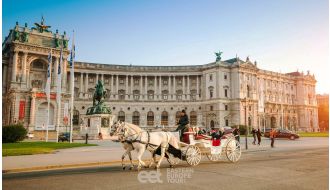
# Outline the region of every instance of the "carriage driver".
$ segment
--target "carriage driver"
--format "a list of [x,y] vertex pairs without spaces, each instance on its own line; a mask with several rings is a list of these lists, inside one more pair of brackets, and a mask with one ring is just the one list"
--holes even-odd
[[182,138],[184,130],[185,130],[185,127],[188,123],[189,125],[189,120],[187,115],[185,111],[186,110],[182,110],[182,113],[181,111],[179,122],[177,123],[178,125],[178,129],[177,127],[176,131],[180,131],[180,139]]

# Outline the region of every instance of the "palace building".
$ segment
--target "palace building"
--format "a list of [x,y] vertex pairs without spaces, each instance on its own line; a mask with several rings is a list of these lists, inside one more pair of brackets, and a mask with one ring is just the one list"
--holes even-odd
[[[92,100],[96,81],[102,80],[106,89],[106,103],[111,109],[115,119],[133,123],[146,128],[154,128],[158,126],[173,127],[179,118],[178,113],[184,109],[189,117],[191,125],[208,128],[224,126],[247,125],[255,127],[266,128],[275,127],[293,130],[318,131],[318,110],[315,92],[316,79],[311,73],[294,72],[285,74],[259,69],[256,62],[251,62],[248,57],[244,61],[237,57],[229,60],[222,60],[219,56],[215,62],[206,64],[185,66],[145,66],[100,64],[75,61],[74,94],[74,112],[73,119],[75,128],[85,124],[80,119],[82,115],[86,114],[87,108],[92,106]],[[46,82],[48,61],[47,57],[50,51],[52,52],[52,73],[50,115],[50,124],[49,129],[54,130],[57,125],[63,127],[68,124],[63,118],[69,108],[70,95],[70,71],[68,63],[69,52],[68,43],[69,39],[65,34],[49,31],[43,20],[34,29],[27,26],[21,26],[17,23],[2,43],[2,71],[3,125],[21,123],[31,131],[36,130],[43,130],[47,119],[47,102],[44,90]],[[61,48],[63,48],[62,81],[62,95],[60,111],[56,102],[57,76]]]

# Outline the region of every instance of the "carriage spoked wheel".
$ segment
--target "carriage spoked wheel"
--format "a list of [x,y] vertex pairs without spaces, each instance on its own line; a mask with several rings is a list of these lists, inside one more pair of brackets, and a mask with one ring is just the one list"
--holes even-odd
[[167,158],[167,160],[171,166],[178,165],[180,163],[181,159],[176,157],[171,154],[168,154],[169,158]]
[[219,160],[221,155],[222,154],[207,154],[207,157],[209,160],[214,162]]
[[227,144],[225,149],[226,155],[229,161],[233,162],[237,162],[240,159],[241,155],[241,147],[240,143],[236,140],[235,139],[231,139]]
[[187,163],[192,166],[195,166],[199,164],[201,160],[201,152],[199,148],[197,146],[191,145],[190,147],[189,145],[186,151],[186,155],[185,153]]

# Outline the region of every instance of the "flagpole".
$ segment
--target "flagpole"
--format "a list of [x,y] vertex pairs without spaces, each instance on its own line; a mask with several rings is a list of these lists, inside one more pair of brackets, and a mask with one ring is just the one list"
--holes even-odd
[[57,83],[57,101],[58,107],[57,126],[57,132],[56,139],[57,137],[56,141],[58,142],[59,133],[60,125],[60,121],[61,105],[61,87],[62,89],[61,83],[62,79],[61,75],[63,54],[63,46],[61,49],[60,55],[60,59],[58,64]]
[[74,36],[74,32],[73,30],[73,35],[71,51],[71,58],[70,63],[71,71],[71,81],[70,79],[71,85],[70,84],[71,90],[71,98],[70,121],[70,143],[72,143],[73,133],[73,113],[74,105],[73,107],[74,99],[74,61],[75,53]]
[[46,142],[48,142],[49,125],[50,103],[50,90],[51,76],[51,72],[52,56],[52,50],[51,48],[48,58],[48,64],[47,75],[46,90],[45,88],[47,99],[47,118],[46,135]]

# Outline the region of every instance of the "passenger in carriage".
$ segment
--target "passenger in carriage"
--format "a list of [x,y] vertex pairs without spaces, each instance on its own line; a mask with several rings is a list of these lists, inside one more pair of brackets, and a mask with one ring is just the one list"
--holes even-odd
[[187,114],[186,116],[185,110],[182,110],[179,121],[177,124],[178,126],[176,130],[176,131],[180,131],[180,138],[181,140],[185,129],[185,127],[188,123],[189,125],[189,120]]

